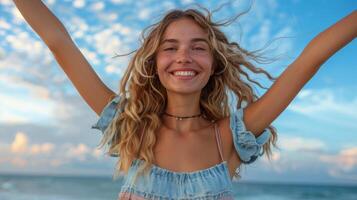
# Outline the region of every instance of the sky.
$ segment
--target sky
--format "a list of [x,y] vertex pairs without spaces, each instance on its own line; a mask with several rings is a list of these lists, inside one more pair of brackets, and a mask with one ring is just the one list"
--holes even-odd
[[[112,176],[116,159],[104,155],[104,150],[97,148],[102,135],[100,131],[90,128],[99,118],[82,99],[57,63],[47,47],[26,22],[10,0],[0,0],[0,86],[0,174],[24,174],[81,175]],[[357,184],[357,78],[356,39],[335,54],[325,62],[314,76],[302,89],[296,97],[272,124],[278,131],[278,149],[274,148],[272,160],[262,157],[252,164],[243,166],[241,181],[286,182],[341,184]],[[140,44],[140,35],[142,30],[149,25],[156,22],[170,9],[193,7],[193,3],[199,3],[210,10],[218,8],[222,2],[216,1],[147,1],[111,0],[104,1],[74,0],[45,0],[46,4],[65,26],[72,38],[104,83],[114,91],[118,91],[119,82],[128,63],[130,57],[111,58],[117,54],[124,54],[136,49]],[[259,65],[275,77],[279,76],[299,55],[307,44],[318,34],[357,8],[357,1],[343,0],[325,1],[277,0],[233,1],[215,13],[212,18],[217,21],[227,19],[251,7],[250,11],[228,27],[221,27],[231,41],[236,41],[244,48],[250,50],[261,49],[274,39],[281,37],[266,48],[265,55],[279,58],[276,62]],[[265,76],[249,74],[267,88],[273,84]],[[262,96],[267,90],[254,86],[258,95]]]

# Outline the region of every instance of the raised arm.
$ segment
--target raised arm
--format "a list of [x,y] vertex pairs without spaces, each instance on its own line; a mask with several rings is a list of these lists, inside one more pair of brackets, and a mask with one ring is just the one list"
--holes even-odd
[[271,124],[274,120],[288,105],[298,93],[301,89],[312,77],[326,60],[351,41],[357,36],[357,11],[353,11],[353,12],[319,34],[313,39],[312,39],[295,61],[291,64],[287,68],[274,83],[268,91],[258,100],[245,108],[245,114],[244,119],[247,129],[252,131],[254,135],[259,136],[265,128]]
[[40,37],[48,47],[67,76],[71,81],[82,97],[93,110],[98,114],[100,114],[104,107],[115,94],[112,90],[111,90],[102,82],[83,55],[72,40],[65,27],[57,18],[46,6],[41,0],[13,0],[16,6],[27,22]]

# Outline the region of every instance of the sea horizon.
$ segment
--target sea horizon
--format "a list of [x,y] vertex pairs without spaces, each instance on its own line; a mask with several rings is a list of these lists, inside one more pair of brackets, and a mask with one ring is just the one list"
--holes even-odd
[[[119,177],[115,181],[110,175],[78,174],[74,175],[70,174],[55,174],[11,173],[0,173],[0,199],[3,200],[94,200],[108,200],[117,199],[123,184],[123,177]],[[245,200],[318,200],[355,200],[357,197],[357,185],[352,184],[305,182],[277,182],[238,180],[240,181],[233,181],[232,186],[234,199]]]
[[[308,181],[302,182],[304,181],[275,181],[255,180],[241,180],[237,181],[232,181],[234,185],[235,184],[243,183],[246,184],[266,184],[287,185],[310,185],[312,186],[316,185],[321,186],[340,186],[353,187],[357,187],[357,182],[355,183],[341,182],[326,182]],[[8,176],[37,177],[44,177],[65,178],[91,178],[108,179],[112,179],[112,175],[102,174],[70,174],[66,173],[62,174],[60,173],[56,174],[38,173],[26,173],[0,172],[0,177],[4,176]],[[122,177],[119,177],[117,181],[122,180]]]

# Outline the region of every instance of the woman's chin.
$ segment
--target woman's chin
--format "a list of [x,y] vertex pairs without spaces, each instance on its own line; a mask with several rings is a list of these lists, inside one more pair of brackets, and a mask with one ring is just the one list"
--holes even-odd
[[178,88],[172,89],[167,89],[168,96],[169,94],[182,95],[200,95],[201,91],[201,89],[195,89],[191,87],[182,87]]

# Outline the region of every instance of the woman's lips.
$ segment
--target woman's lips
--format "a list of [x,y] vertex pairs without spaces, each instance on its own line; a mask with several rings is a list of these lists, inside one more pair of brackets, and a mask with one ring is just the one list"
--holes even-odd
[[182,80],[191,80],[195,78],[198,74],[197,72],[193,71],[174,71],[176,72],[172,72],[169,74],[175,78],[175,79]]

